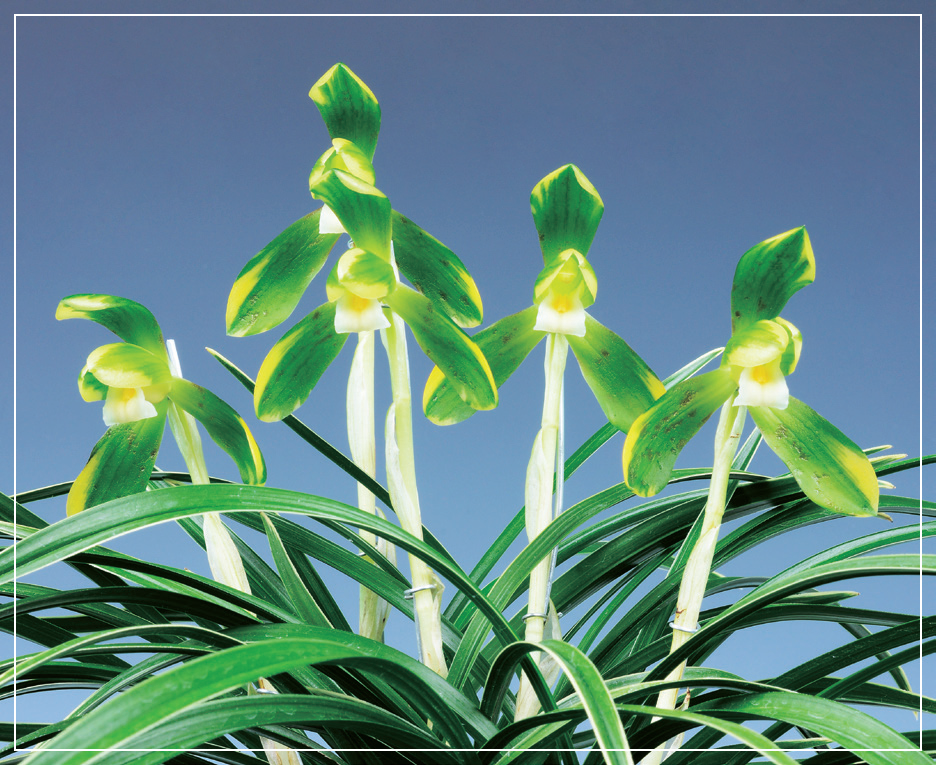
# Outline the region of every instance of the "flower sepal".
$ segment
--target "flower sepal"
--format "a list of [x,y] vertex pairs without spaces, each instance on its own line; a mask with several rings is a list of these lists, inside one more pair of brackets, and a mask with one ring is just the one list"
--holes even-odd
[[381,116],[380,106],[373,92],[346,64],[338,63],[331,67],[310,89],[309,96],[315,103],[332,138],[342,138],[353,142],[369,159],[373,158],[380,128]]
[[834,513],[855,516],[876,516],[878,511],[879,491],[876,473],[866,454],[840,431],[801,401],[790,396],[786,409],[759,407],[749,409],[749,413],[769,446],[787,466],[800,488],[813,502]]
[[731,295],[731,316],[733,333],[738,331],[762,319],[776,319],[794,292],[813,282],[815,278],[815,261],[809,237],[804,227],[799,227],[770,238],[746,251],[739,261],[733,280]]

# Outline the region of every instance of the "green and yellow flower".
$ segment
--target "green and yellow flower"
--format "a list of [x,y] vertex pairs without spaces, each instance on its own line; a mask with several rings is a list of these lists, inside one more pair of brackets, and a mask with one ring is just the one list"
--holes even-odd
[[64,298],[57,307],[56,319],[84,318],[97,322],[122,338],[124,342],[102,345],[90,354],[79,376],[79,392],[85,401],[104,401],[103,416],[108,429],[95,447],[87,464],[73,484],[67,500],[67,513],[73,514],[93,505],[144,490],[155,462],[168,416],[180,421],[186,412],[200,422],[209,434],[234,460],[245,483],[263,484],[266,476],[265,465],[259,448],[244,420],[228,405],[214,394],[174,373],[171,359],[158,324],[152,314],[143,306],[131,300],[110,295],[82,294]]
[[745,252],[737,266],[731,294],[732,335],[724,350],[720,368],[675,385],[632,425],[625,443],[623,455],[624,478],[628,486],[641,496],[651,496],[665,487],[680,450],[718,408],[733,397],[734,407],[746,407],[767,444],[782,459],[805,494],[817,504],[836,513],[859,516],[877,515],[879,491],[876,475],[866,455],[840,431],[805,404],[790,395],[786,378],[795,370],[802,349],[802,335],[794,325],[779,315],[792,295],[815,279],[815,260],[807,232],[801,227],[768,239]]
[[[665,391],[662,383],[642,359],[618,335],[595,320],[586,310],[594,304],[597,294],[597,278],[587,256],[603,213],[603,203],[596,189],[578,167],[568,164],[549,174],[536,185],[531,196],[531,208],[544,260],[544,267],[536,279],[532,306],[498,321],[472,337],[488,360],[499,389],[537,344],[550,335],[562,336],[574,353],[584,377],[609,421],[624,432]],[[427,418],[440,425],[457,423],[472,415],[475,411],[449,382],[440,368],[432,371],[424,389],[423,404]]]

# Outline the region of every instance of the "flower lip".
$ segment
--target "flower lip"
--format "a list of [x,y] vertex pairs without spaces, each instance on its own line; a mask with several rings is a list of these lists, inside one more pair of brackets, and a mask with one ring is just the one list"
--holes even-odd
[[156,416],[157,412],[154,405],[147,399],[142,388],[123,388],[109,387],[103,411],[103,417],[105,424],[109,427],[117,424],[134,422]]
[[789,401],[789,390],[785,378],[780,369],[780,359],[766,364],[743,368],[738,379],[739,391],[734,403],[737,406],[760,407],[768,407],[782,410],[787,408]]
[[582,302],[576,293],[561,293],[552,292],[539,304],[534,329],[540,331],[584,337],[586,333],[585,321],[586,315]]
[[362,298],[347,290],[337,301],[335,317],[335,331],[339,334],[383,329],[388,328],[390,324],[382,309],[381,303],[375,299]]

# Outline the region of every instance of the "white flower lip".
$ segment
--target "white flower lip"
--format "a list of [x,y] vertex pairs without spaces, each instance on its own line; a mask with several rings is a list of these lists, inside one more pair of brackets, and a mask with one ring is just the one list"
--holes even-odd
[[335,331],[339,334],[383,329],[388,328],[390,324],[383,312],[381,304],[378,300],[361,298],[347,291],[337,302],[335,318]]
[[784,376],[779,370],[779,360],[774,362],[760,366],[745,368],[741,372],[739,380],[739,392],[734,402],[735,406],[745,406],[752,407],[761,406],[779,409],[786,409],[789,402],[789,390]]
[[154,405],[145,398],[142,388],[116,388],[112,387],[108,389],[103,412],[104,423],[109,427],[117,424],[134,422],[144,419],[155,417],[157,413]]
[[347,233],[337,216],[328,205],[324,205],[321,211],[319,222],[319,234],[343,234]]
[[585,321],[586,313],[579,298],[575,296],[558,296],[548,295],[539,305],[534,329],[546,332],[584,337],[586,333]]

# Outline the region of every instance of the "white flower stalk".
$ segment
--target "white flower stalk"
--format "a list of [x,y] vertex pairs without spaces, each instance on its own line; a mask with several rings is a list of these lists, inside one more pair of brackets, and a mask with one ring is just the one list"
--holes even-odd
[[[541,429],[535,438],[527,473],[525,491],[525,516],[527,536],[530,542],[543,532],[559,511],[553,507],[553,487],[562,419],[562,395],[564,371],[568,353],[568,342],[564,334],[552,333],[547,338],[545,365],[545,389]],[[525,640],[537,643],[543,639],[548,610],[552,562],[551,555],[538,562],[531,573],[528,594],[528,609],[525,618]],[[532,703],[528,698],[533,692],[524,674],[521,682],[515,719],[520,719],[521,710],[529,708]],[[539,662],[539,653],[530,657]]]
[[[262,737],[261,738],[262,745],[269,765],[302,765],[302,761],[297,752],[278,742]],[[261,692],[272,694],[278,693],[265,677],[258,680],[258,684]]]
[[[386,423],[386,466],[389,490],[394,508],[402,528],[419,539],[423,539],[421,517],[416,482],[412,427],[411,391],[404,322],[392,313],[391,327],[382,331],[382,338],[387,350],[390,365],[393,402],[388,411]],[[411,594],[413,599],[420,657],[422,662],[444,678],[447,674],[447,667],[444,659],[441,626],[441,605],[442,583],[426,563],[411,553],[409,557],[412,580]]]
[[[219,513],[205,513],[203,519],[203,531],[209,566],[214,580],[248,594],[251,592],[242,559],[230,534],[222,521]],[[169,405],[169,422],[191,476],[192,484],[208,484],[210,480],[206,465],[200,436],[195,419],[175,404]],[[302,765],[298,754],[274,741],[261,737],[261,741],[270,765]],[[168,339],[166,343],[171,373],[176,377],[182,376],[179,358],[174,340]],[[276,692],[262,677],[258,683],[269,692]],[[253,687],[248,684],[248,693]]]
[[[521,688],[518,693],[515,714],[515,719],[519,720],[534,716],[541,708],[540,702],[529,683],[525,675],[521,678]],[[539,662],[539,667],[547,686],[552,686],[558,678],[561,672],[561,667],[550,654],[544,654]],[[562,639],[562,633],[559,620],[559,616],[553,603],[550,602],[547,621],[545,625],[543,639]]]
[[[349,443],[352,458],[359,468],[372,478],[376,477],[376,455],[374,401],[374,353],[375,339],[373,331],[363,331],[358,333],[358,343],[353,359],[349,376],[346,404]],[[389,614],[389,604],[370,589],[361,584],[359,615],[359,635],[382,642],[384,626]],[[383,516],[376,507],[376,497],[365,487],[358,482],[358,508],[367,513]],[[383,554],[395,559],[395,549],[384,540],[379,539],[371,532],[359,529],[360,535]]]
[[219,513],[205,513],[203,527],[207,555],[213,578],[217,581],[247,594],[251,592],[241,557],[229,532],[222,521]]
[[[673,632],[670,654],[678,649],[697,631],[700,612],[710,573],[725,506],[730,473],[747,412],[746,407],[738,404],[736,397],[730,397],[722,407],[715,438],[714,463],[707,501],[704,510],[702,528],[683,571],[672,627]],[[679,688],[673,688],[660,692],[656,704],[658,708],[670,710],[675,709]],[[666,748],[660,747],[649,754],[645,765],[660,765]],[[668,674],[666,681],[681,680],[686,666],[685,660]]]

